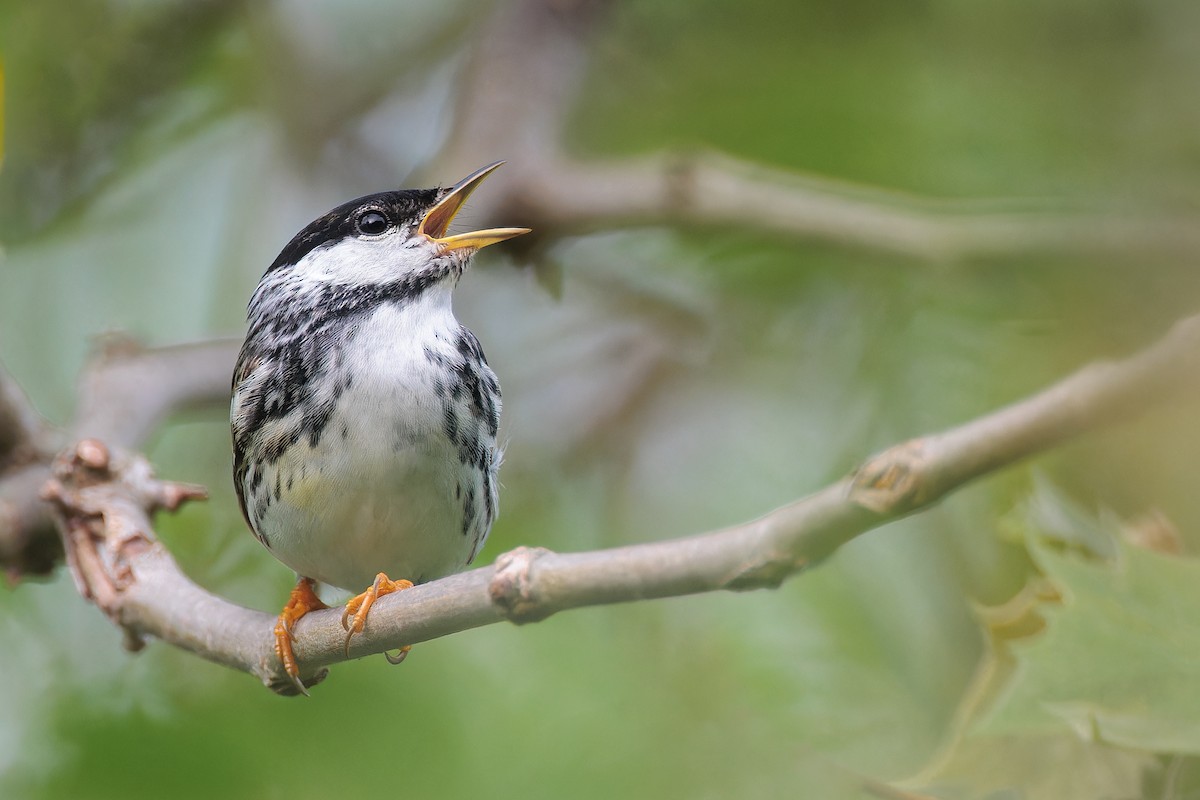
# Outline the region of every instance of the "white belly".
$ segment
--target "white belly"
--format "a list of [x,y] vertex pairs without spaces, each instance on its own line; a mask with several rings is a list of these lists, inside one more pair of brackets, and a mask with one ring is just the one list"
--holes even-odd
[[378,572],[419,583],[457,571],[468,564],[486,536],[494,511],[494,498],[487,501],[488,514],[483,513],[484,494],[491,490],[493,440],[488,442],[487,476],[474,464],[465,464],[444,428],[448,399],[435,388],[442,377],[425,351],[440,348],[453,355],[450,334],[416,341],[403,330],[405,321],[384,310],[366,321],[356,335],[363,346],[346,349],[355,355],[340,366],[349,377],[315,446],[304,436],[264,471],[262,489],[271,494],[256,527],[274,555],[298,573],[353,592],[368,586]]
[[[382,431],[370,437],[371,429],[360,426],[343,441],[338,428],[331,431],[337,441],[311,448],[306,443],[290,451],[277,465],[281,482],[280,498],[271,503],[261,523],[273,554],[298,573],[341,588],[357,590],[367,586],[378,572],[419,582],[446,575],[467,565],[475,544],[473,531],[463,531],[462,484],[474,484],[474,477],[460,468],[456,457],[433,442],[416,442],[394,449],[382,446],[389,437]],[[268,487],[275,476],[267,472]]]

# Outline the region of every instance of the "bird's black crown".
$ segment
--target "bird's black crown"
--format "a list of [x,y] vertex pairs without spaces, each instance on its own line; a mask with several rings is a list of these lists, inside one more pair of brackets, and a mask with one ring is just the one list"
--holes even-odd
[[407,226],[415,228],[423,216],[444,194],[446,190],[434,188],[389,191],[364,196],[342,204],[313,221],[291,239],[268,269],[268,273],[284,266],[296,264],[313,250],[330,245],[353,236],[372,235],[383,231],[371,228],[364,215],[375,212],[383,215],[390,226]]

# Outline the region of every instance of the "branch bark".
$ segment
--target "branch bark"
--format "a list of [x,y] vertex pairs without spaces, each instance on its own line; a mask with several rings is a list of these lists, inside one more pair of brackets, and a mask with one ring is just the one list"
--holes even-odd
[[158,429],[167,416],[189,407],[201,407],[228,402],[234,362],[241,345],[240,339],[224,339],[156,348],[147,348],[128,338],[110,337],[85,369],[79,388],[79,401],[72,433],[75,438],[93,437],[127,448],[136,448]]
[[[148,349],[127,338],[111,337],[103,341],[81,376],[75,419],[64,436],[38,428],[36,435],[41,443],[33,457],[21,460],[5,472],[0,453],[0,565],[12,581],[24,575],[47,575],[63,557],[60,540],[46,504],[40,500],[38,490],[51,478],[50,459],[66,442],[91,436],[118,448],[138,449],[169,415],[183,409],[228,402],[232,371],[240,341],[229,339]],[[33,412],[28,407],[8,414],[0,413],[0,439],[16,436],[27,442],[34,433]],[[6,397],[23,399],[9,375],[0,370],[0,384]]]
[[37,412],[11,375],[0,366],[0,564],[11,581],[29,572],[40,574],[48,573],[63,555],[58,538],[45,517],[40,503],[36,502],[38,491],[48,474],[45,466],[55,450],[63,447],[63,442]]
[[[454,136],[436,162],[438,178],[457,175],[495,156],[512,158],[521,168],[499,172],[475,210],[484,219],[528,210],[531,222],[555,235],[614,225],[719,224],[939,260],[1057,248],[1112,250],[1124,246],[1200,250],[1196,226],[1089,215],[975,214],[955,205],[839,186],[715,154],[662,154],[607,163],[574,158],[563,150],[564,130],[597,24],[609,4],[603,0],[525,0],[499,6],[480,37],[461,84]],[[495,564],[385,597],[376,606],[367,631],[350,642],[352,658],[507,619],[526,623],[572,607],[718,590],[774,586],[865,531],[927,506],[967,482],[1089,430],[1120,420],[1193,386],[1200,356],[1200,317],[1180,323],[1161,343],[1125,361],[1089,367],[1040,394],[959,428],[903,443],[869,460],[850,477],[744,525],[682,539],[589,553],[565,554],[523,548],[501,556]],[[11,381],[0,380],[0,562],[13,574],[49,571],[59,556],[56,522],[80,589],[129,633],[131,647],[152,635],[288,690],[274,662],[271,631],[275,617],[229,604],[189,582],[154,537],[150,515],[196,495],[195,489],[157,481],[135,451],[171,411],[226,399],[236,340],[151,350],[111,343],[85,374],[70,439],[79,442],[49,468],[41,426]],[[324,667],[345,659],[339,614],[333,611],[309,615],[297,627],[297,652],[312,682]],[[34,489],[43,486],[55,521]]]
[[[454,132],[424,177],[436,181],[462,174],[499,157],[515,163],[489,179],[489,191],[473,200],[473,213],[491,225],[512,225],[514,218],[535,230],[536,239],[525,237],[524,244],[595,230],[634,226],[689,225],[764,232],[790,239],[819,242],[939,262],[1063,251],[1110,258],[1117,253],[1193,254],[1200,250],[1200,228],[1190,216],[1172,218],[1084,208],[1049,207],[1012,201],[958,202],[858,186],[765,166],[714,151],[659,152],[628,159],[579,159],[566,151],[567,128],[588,63],[593,42],[613,4],[604,0],[524,0],[496,5],[495,13],[482,22],[457,90]],[[980,212],[981,205],[1009,210]]]
[[952,201],[909,197],[876,189],[846,185],[768,167],[716,152],[697,151],[657,154],[638,159],[586,162],[571,159],[547,160],[545,153],[531,165],[523,161],[509,203],[527,211],[530,225],[564,235],[607,228],[682,225],[736,231],[760,231],[781,237],[876,251],[938,263],[1059,251],[1106,257],[1127,252],[1193,253],[1200,249],[1198,228],[1188,220],[1140,219],[1094,212],[1033,210],[978,213]]
[[34,458],[52,444],[50,427],[38,413],[14,379],[0,366],[0,472]]
[[[1200,390],[1200,315],[1178,322],[1160,342],[1122,361],[1093,364],[1033,396],[959,427],[902,443],[868,460],[853,474],[809,496],[742,525],[674,540],[568,555],[525,546],[501,556],[491,565],[422,585],[378,600],[365,631],[351,640],[348,656],[355,658],[505,620],[530,623],[570,608],[714,591],[770,587],[822,559],[859,534],[934,503],[971,480],[1048,449],[1072,437],[1129,418],[1181,393]],[[80,588],[126,630],[132,644],[152,635],[213,661],[254,674],[281,694],[294,691],[274,661],[272,632],[275,616],[235,606],[191,584],[154,538],[149,514],[197,495],[196,489],[157,482],[142,458],[108,450],[98,442],[86,440],[59,458],[45,496],[53,501]],[[296,627],[296,652],[309,685],[324,677],[325,667],[348,658],[338,609],[308,614]]]

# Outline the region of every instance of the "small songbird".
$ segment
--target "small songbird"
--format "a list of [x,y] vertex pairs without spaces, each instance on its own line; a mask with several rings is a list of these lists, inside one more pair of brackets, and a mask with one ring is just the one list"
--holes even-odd
[[477,339],[452,313],[452,294],[472,255],[480,248],[529,232],[527,228],[502,228],[447,235],[448,226],[470,194],[502,161],[482,168],[449,189],[400,190],[369,195],[341,205],[308,225],[291,240],[264,274],[248,305],[249,329],[234,372],[231,411],[235,485],[244,517],[259,542],[300,577],[275,627],[276,652],[297,690],[306,694],[291,643],[293,626],[306,612],[325,607],[315,593],[314,581],[349,590],[368,589],[348,602],[342,617],[348,639],[362,630],[376,597],[461,570],[479,553],[496,516],[500,388]]

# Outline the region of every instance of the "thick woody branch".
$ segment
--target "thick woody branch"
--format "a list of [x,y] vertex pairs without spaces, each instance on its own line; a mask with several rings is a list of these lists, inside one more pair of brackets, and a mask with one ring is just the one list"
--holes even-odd
[[48,474],[45,466],[55,450],[61,448],[62,441],[34,408],[16,382],[6,371],[0,368],[0,565],[11,579],[30,572],[41,574],[49,571],[62,556],[57,535],[44,517],[43,509],[36,499],[38,491]]
[[51,444],[50,428],[34,408],[14,379],[0,366],[0,472],[12,466],[35,458]]
[[[92,437],[121,448],[138,449],[169,415],[183,409],[228,401],[233,366],[240,343],[232,339],[147,349],[129,339],[113,338],[103,342],[80,379],[78,406],[74,420],[68,427],[70,439]],[[63,446],[62,437],[33,423],[33,412],[14,404],[19,410],[8,415],[25,420],[26,440],[35,435],[41,444],[31,456],[3,471],[0,456],[0,566],[13,578],[28,574],[47,574],[62,557],[61,545],[46,504],[39,499],[38,491],[50,477],[51,453]],[[0,389],[5,387],[5,396],[21,398],[7,373],[0,371]]]
[[115,622],[125,627],[129,649],[139,649],[144,645],[135,628],[124,620],[121,594],[136,579],[131,564],[137,558],[161,547],[153,533],[149,516],[159,509],[176,510],[185,500],[205,498],[207,492],[201,487],[163,482],[155,479],[146,459],[120,453],[115,460],[106,445],[94,439],[85,439],[54,462],[52,478],[43,487],[40,496],[51,504],[63,536],[68,566],[81,596],[93,602]]
[[[1094,364],[1027,399],[959,427],[901,444],[869,460],[851,476],[753,521],[730,528],[679,539],[584,553],[564,554],[523,547],[499,557],[493,565],[419,586],[378,600],[365,631],[351,640],[348,657],[359,657],[504,620],[529,623],[570,608],[714,591],[773,587],[861,533],[929,505],[973,479],[1050,448],[1073,436],[1133,417],[1160,402],[1200,388],[1200,318],[1182,320],[1158,344],[1122,361]],[[99,443],[85,441],[61,460],[47,494],[55,501],[64,534],[77,550],[71,560],[86,592],[128,631],[131,642],[154,635],[211,660],[253,673],[277,690],[288,692],[272,656],[272,616],[238,607],[204,592],[182,576],[168,554],[152,538],[147,514],[195,492],[156,483],[141,460],[124,456],[103,460]],[[310,683],[324,675],[323,668],[347,658],[339,610],[310,613],[296,626],[296,653]]]
[[[612,3],[607,0],[520,0],[496,4],[492,16],[482,19],[457,88],[453,131],[436,160],[437,171],[451,175],[464,174],[480,165],[478,160],[513,159],[521,168],[499,172],[489,180],[489,193],[495,193],[496,183],[514,179],[511,175],[562,151],[565,125],[579,94],[577,90],[587,67],[592,41]],[[443,175],[435,174],[429,177],[444,180]]]
[[[462,80],[453,137],[439,157],[433,178],[444,181],[499,156],[520,165],[500,172],[476,205],[476,215],[499,224],[532,224],[548,237],[612,226],[672,224],[714,226],[864,247],[934,260],[1067,248],[1110,252],[1123,246],[1192,251],[1200,249],[1196,226],[1116,220],[1105,215],[981,214],[946,204],[833,185],[715,154],[663,155],[608,163],[582,161],[566,154],[561,142],[598,21],[609,4],[600,0],[525,0],[497,6],[496,15],[481,32]],[[970,481],[1082,433],[1128,417],[1195,385],[1200,368],[1200,318],[1191,318],[1150,349],[1123,361],[1089,367],[1037,395],[960,427],[898,445],[867,461],[853,475],[750,523],[677,540],[578,554],[523,548],[501,556],[495,564],[387,596],[377,603],[364,633],[351,639],[349,657],[358,657],[503,620],[528,623],[569,608],[718,590],[774,586],[863,532],[928,505]],[[68,433],[79,443],[58,460],[51,475],[42,426],[12,383],[0,373],[0,564],[15,572],[46,572],[59,553],[46,504],[36,499],[43,484],[78,587],[124,629],[133,648],[152,635],[216,662],[246,671],[286,693],[271,647],[274,616],[235,606],[190,583],[152,533],[151,515],[199,495],[198,489],[157,481],[142,458],[131,455],[172,410],[226,399],[238,343],[232,341],[150,350],[114,343],[90,366],[81,383],[79,409]],[[297,625],[296,651],[310,684],[346,656],[339,612],[311,613]]]

